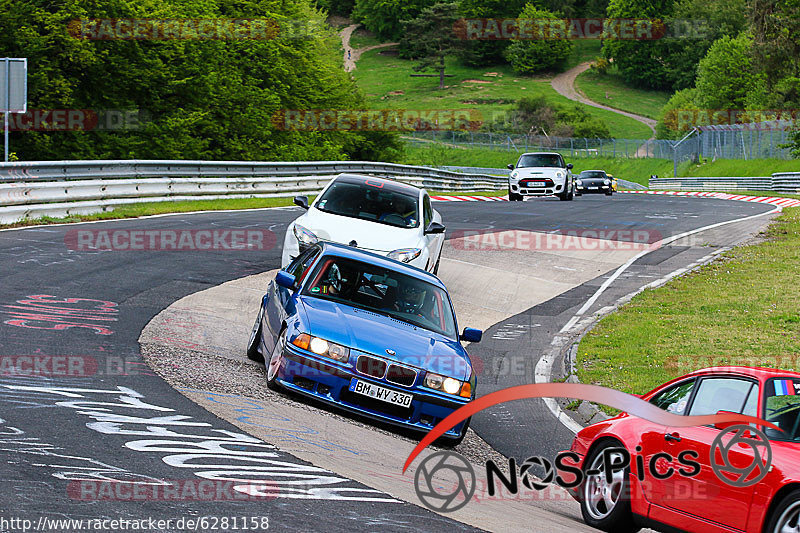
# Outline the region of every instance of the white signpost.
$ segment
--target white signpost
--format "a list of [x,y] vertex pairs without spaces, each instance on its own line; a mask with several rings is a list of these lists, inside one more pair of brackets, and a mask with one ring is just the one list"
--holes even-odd
[[4,161],[8,162],[9,146],[9,113],[27,113],[27,58],[0,58],[0,111],[4,116]]

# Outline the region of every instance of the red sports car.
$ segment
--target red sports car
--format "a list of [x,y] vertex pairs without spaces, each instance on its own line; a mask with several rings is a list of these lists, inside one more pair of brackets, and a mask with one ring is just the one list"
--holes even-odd
[[582,515],[587,524],[606,531],[637,531],[641,526],[662,530],[789,533],[800,532],[800,373],[749,367],[717,367],[697,371],[669,382],[644,395],[643,399],[669,412],[684,415],[708,415],[723,411],[758,416],[778,426],[783,431],[762,427],[724,425],[681,428],[666,427],[623,413],[606,421],[589,426],[578,433],[570,449],[584,475],[580,484],[571,491],[581,505]]

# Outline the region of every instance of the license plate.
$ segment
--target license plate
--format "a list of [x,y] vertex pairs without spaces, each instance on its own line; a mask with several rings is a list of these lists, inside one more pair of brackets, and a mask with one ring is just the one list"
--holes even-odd
[[588,187],[589,190],[598,190],[599,187]]
[[349,390],[354,393],[366,396],[392,404],[404,407],[410,407],[413,397],[413,395],[392,390],[387,388],[372,384],[353,378],[350,383]]
[[545,182],[526,182],[526,185],[524,186],[531,187],[541,187],[545,186]]

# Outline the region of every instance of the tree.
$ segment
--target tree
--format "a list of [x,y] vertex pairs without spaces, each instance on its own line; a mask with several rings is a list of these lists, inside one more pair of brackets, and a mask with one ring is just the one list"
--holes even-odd
[[[495,19],[516,18],[524,8],[527,0],[461,0],[459,11],[461,17],[467,20],[480,20],[482,25],[483,19]],[[510,41],[506,39],[496,40],[467,40],[459,56],[462,62],[468,65],[479,67],[484,67],[488,65],[504,62],[503,52],[509,46]]]
[[[118,0],[67,0],[47,5],[38,0],[0,0],[0,46],[8,56],[29,58],[29,109],[138,109],[147,111],[151,118],[137,129],[118,131],[22,131],[12,133],[11,145],[23,160],[133,158],[180,159],[283,160],[348,159],[352,154],[365,155],[358,147],[364,142],[377,150],[372,157],[396,153],[396,149],[379,134],[343,131],[292,131],[274,127],[270,121],[277,111],[304,109],[364,109],[364,98],[341,65],[340,41],[332,29],[327,29],[321,14],[306,0],[269,0],[239,3],[192,0],[122,2]],[[67,31],[71,20],[93,18],[180,20],[223,18],[273,19],[283,23],[298,20],[308,21],[310,33],[304,37],[242,40],[200,40],[196,39],[96,40],[76,38]]]
[[724,37],[714,42],[705,57],[699,62],[696,85],[697,91],[697,101],[700,106],[709,109],[744,109],[746,96],[754,87],[758,76],[753,72],[751,51],[752,39],[744,33],[736,38]]
[[407,54],[419,62],[412,68],[416,72],[432,69],[438,71],[439,88],[443,90],[446,66],[445,59],[448,55],[453,54],[462,49],[464,41],[460,39],[452,29],[458,17],[458,5],[454,3],[438,3],[432,6],[424,8],[416,18],[403,21],[403,31],[404,35],[399,45]]
[[403,36],[402,21],[416,18],[424,8],[432,6],[437,0],[356,0],[352,15],[353,21],[362,23],[366,29],[374,33],[378,38],[388,41],[398,41]]
[[[527,4],[519,16],[520,20],[536,21],[543,19],[553,19],[553,24],[541,34],[537,34],[539,25],[529,23],[531,34],[535,38],[524,40],[512,40],[512,44],[505,50],[505,56],[516,72],[530,74],[552,70],[561,65],[569,57],[574,47],[574,43],[566,37],[567,24],[559,19],[554,13],[536,8],[534,4]],[[555,25],[560,25],[561,34],[551,32]]]

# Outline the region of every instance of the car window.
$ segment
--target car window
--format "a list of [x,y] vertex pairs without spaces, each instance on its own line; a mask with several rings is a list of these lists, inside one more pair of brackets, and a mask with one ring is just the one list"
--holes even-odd
[[764,419],[778,426],[783,432],[770,428],[763,428],[768,437],[783,440],[800,441],[800,379],[792,378],[778,378],[767,381],[765,388]]
[[665,390],[655,395],[649,402],[668,412],[681,415],[684,414],[695,384],[695,380],[690,380],[672,386]]
[[315,207],[322,211],[338,215],[365,220],[402,228],[411,228],[419,226],[418,196],[409,193],[372,186],[366,183],[355,183],[347,181],[337,180],[326,190],[316,203]]
[[431,203],[430,197],[426,194],[424,196],[423,203],[424,223],[423,225],[426,229],[431,222],[432,222],[433,218],[432,208]]
[[528,154],[520,157],[516,168],[535,167],[553,167],[564,168],[565,166],[563,160],[559,154]]
[[304,295],[335,301],[382,314],[407,323],[442,334],[451,338],[456,338],[454,313],[448,295],[443,289],[425,281],[396,271],[359,261],[333,256],[327,256],[320,260],[311,277],[311,281],[303,292]]
[[581,172],[579,177],[582,178],[588,179],[593,178],[598,178],[602,179],[606,178],[606,174],[604,172],[600,171],[583,171],[585,172]]
[[287,272],[294,276],[298,283],[301,283],[307,273],[309,268],[315,260],[320,252],[319,247],[315,246],[305,251],[296,258],[287,268]]
[[689,415],[705,415],[714,414],[721,410],[739,413],[743,411],[745,403],[754,384],[748,380],[733,378],[705,378],[700,381],[698,388],[689,410]]

